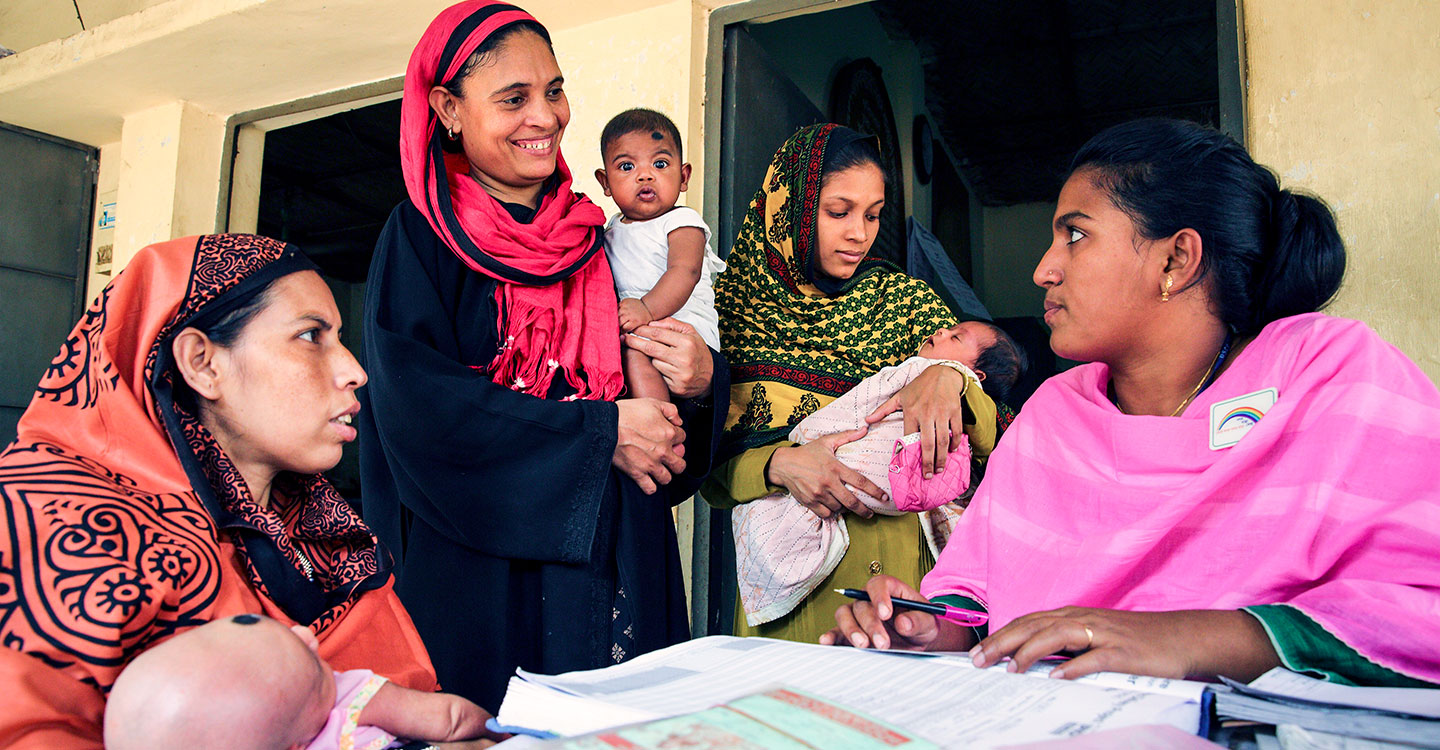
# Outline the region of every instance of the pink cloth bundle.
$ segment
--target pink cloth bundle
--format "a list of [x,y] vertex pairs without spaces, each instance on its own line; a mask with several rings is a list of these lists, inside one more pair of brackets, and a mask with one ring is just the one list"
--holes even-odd
[[394,736],[377,727],[358,725],[359,715],[377,691],[387,682],[386,678],[367,670],[349,670],[333,673],[336,684],[336,701],[326,723],[317,736],[310,741],[307,750],[382,750],[400,745]]
[[[1440,676],[1440,498],[1440,392],[1412,362],[1358,321],[1308,314],[1274,321],[1237,355],[1228,369],[1178,418],[1123,415],[1107,398],[1108,369],[1102,364],[1083,365],[1050,379],[1032,396],[988,464],[985,480],[921,590],[928,598],[953,592],[976,599],[989,607],[992,632],[1023,614],[1069,605],[1143,611],[1226,609],[1281,603],[1296,607],[1366,658],[1400,673],[1435,683]],[[1234,424],[1249,429],[1230,447],[1211,448]],[[1278,397],[1269,405],[1255,393],[1274,388]]]
[[888,471],[891,500],[896,510],[904,512],[920,512],[939,507],[959,497],[970,486],[972,453],[968,438],[961,441],[959,448],[949,452],[943,469],[929,479],[924,478],[921,459],[921,442],[919,433],[913,433],[896,440]]

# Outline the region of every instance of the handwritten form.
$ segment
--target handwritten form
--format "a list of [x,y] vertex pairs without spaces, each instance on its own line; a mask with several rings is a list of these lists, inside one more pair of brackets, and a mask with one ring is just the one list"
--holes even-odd
[[[981,748],[1073,736],[1102,729],[1143,724],[1168,724],[1193,734],[1199,723],[1198,695],[1203,686],[1182,681],[1149,680],[1151,687],[1169,689],[1171,694],[1138,691],[1141,686],[1105,687],[1103,679],[1075,682],[973,667],[964,655],[927,656],[877,652],[764,639],[712,636],[677,645],[610,668],[552,676],[537,675],[521,671],[513,678],[499,717],[502,724],[533,727],[571,735],[626,723],[698,711],[775,685],[791,686],[862,711],[909,730],[943,747]],[[567,693],[558,704],[538,695],[542,687]],[[1117,685],[1133,676],[1109,675]]]

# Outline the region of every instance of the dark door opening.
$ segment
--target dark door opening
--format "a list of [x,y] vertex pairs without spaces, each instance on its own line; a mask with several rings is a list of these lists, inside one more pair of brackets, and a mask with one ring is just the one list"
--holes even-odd
[[[0,449],[16,438],[16,424],[36,392],[36,384],[46,372],[81,314],[93,209],[97,152],[86,146],[0,123],[0,184],[6,185],[0,196],[0,266],[0,300],[4,300],[9,314],[0,315]],[[56,361],[52,364],[80,371],[83,363]]]
[[[1015,387],[1019,402],[1059,368],[1040,317],[1043,294],[1030,280],[1031,271],[1050,241],[1051,212],[1073,152],[1089,138],[1109,125],[1144,116],[1176,117],[1224,128],[1237,138],[1242,109],[1235,0],[1174,0],[1162,4],[1119,0],[1017,0],[1001,3],[883,0],[804,14],[816,2],[794,0],[790,9],[766,8],[780,20],[744,20],[744,7],[717,10],[715,24],[726,23],[721,104],[720,246],[733,242],[741,210],[763,177],[765,161],[811,110],[879,136],[883,146],[893,143],[891,179],[900,178],[885,207],[912,216],[938,236],[958,273],[972,288],[997,324],[1011,333],[1030,355],[1033,373]],[[695,633],[728,633],[734,610],[735,570],[727,514],[701,511],[696,517],[693,578]],[[809,110],[788,93],[784,107],[747,89],[757,70],[809,102]],[[871,252],[907,265],[903,246]],[[858,69],[869,72],[858,85],[853,74]]]
[[[400,101],[396,99],[266,132],[257,232],[295,244],[317,263],[334,295],[344,323],[343,340],[358,359],[364,355],[360,323],[366,277],[377,239],[390,212],[406,197],[398,152]],[[357,502],[361,494],[357,446],[347,444],[341,462],[326,474],[345,498]]]

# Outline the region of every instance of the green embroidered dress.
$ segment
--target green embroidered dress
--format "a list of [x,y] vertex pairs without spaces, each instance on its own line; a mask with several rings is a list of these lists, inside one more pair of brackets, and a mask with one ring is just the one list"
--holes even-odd
[[[731,404],[720,454],[731,458],[715,470],[701,493],[712,505],[725,509],[784,489],[765,483],[765,468],[778,447],[794,445],[785,439],[793,425],[879,370],[912,356],[930,333],[958,322],[932,288],[881,259],[865,259],[848,281],[816,277],[813,261],[822,167],[827,149],[839,148],[836,138],[855,139],[859,135],[829,123],[798,130],[778,151],[746,213],[726,271],[717,278],[716,291],[722,346],[732,371]],[[833,626],[833,612],[845,600],[830,589],[861,584],[880,571],[916,584],[933,565],[916,514],[862,518],[846,515],[851,545],[835,571],[794,612],[754,628],[746,626],[743,612],[738,612],[736,634],[812,641]]]

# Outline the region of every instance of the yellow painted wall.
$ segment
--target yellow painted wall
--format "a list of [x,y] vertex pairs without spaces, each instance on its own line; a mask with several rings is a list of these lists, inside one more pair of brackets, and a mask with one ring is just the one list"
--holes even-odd
[[[699,128],[700,106],[690,107],[691,41],[691,0],[675,0],[665,5],[551,32],[557,59],[565,78],[572,116],[562,144],[564,156],[575,177],[575,189],[591,197],[611,215],[616,211],[613,201],[604,196],[592,173],[601,166],[599,137],[605,123],[614,115],[633,107],[647,107],[668,114],[682,134],[685,160],[694,163],[700,154]],[[694,179],[682,202],[699,209],[699,179]],[[558,24],[552,18],[538,17],[541,22],[554,29]]]
[[158,4],[165,0],[71,0],[64,2],[57,0],[4,0],[0,5],[0,45],[19,52],[44,43],[69,36]]
[[1440,381],[1440,180],[1440,3],[1433,0],[1245,0],[1244,9],[1249,76],[1247,135],[1253,156],[1279,173],[1283,186],[1302,188],[1321,196],[1334,208],[1350,255],[1346,280],[1330,312],[1363,320],[1416,361],[1433,380]]
[[[115,181],[122,205],[115,239],[118,264],[144,242],[213,228],[220,190],[224,120],[239,111],[398,75],[418,30],[445,0],[420,0],[403,8],[374,0],[167,0],[81,0],[79,8],[108,23],[0,60],[0,115],[14,123],[105,146],[106,178]],[[1440,3],[1433,0],[1243,0],[1248,74],[1246,134],[1256,159],[1275,168],[1285,184],[1313,191],[1332,203],[1351,253],[1350,272],[1332,312],[1366,320],[1440,381],[1440,306],[1433,291],[1440,282],[1440,30]],[[631,105],[651,106],[673,115],[686,137],[687,158],[701,173],[707,14],[733,0],[584,0],[534,0],[526,5],[554,30],[557,54],[568,81],[574,116],[564,145],[579,187],[611,210],[590,174],[599,163],[597,136],[607,117]],[[197,49],[246,24],[292,30],[324,46],[272,43],[255,70],[239,48],[228,47],[222,67],[211,71]],[[1027,261],[1012,268],[982,264],[983,285],[1002,295],[996,314],[1022,313],[1029,309]],[[42,41],[50,20],[17,12],[31,0],[0,8],[0,36],[25,32]],[[1006,217],[985,215],[978,230],[989,241],[1025,246],[1028,213],[1012,237],[994,235]],[[686,202],[702,204],[698,178]],[[245,77],[243,87],[231,82],[224,72]],[[362,44],[357,22],[371,35]],[[119,16],[119,8],[145,9]]]

